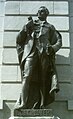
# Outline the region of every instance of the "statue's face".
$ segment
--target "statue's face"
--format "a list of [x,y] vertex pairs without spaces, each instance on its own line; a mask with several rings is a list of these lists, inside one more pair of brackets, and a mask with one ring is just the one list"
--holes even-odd
[[47,18],[46,14],[46,10],[45,12],[44,8],[40,8],[38,11],[38,18],[41,20],[46,20],[46,16]]

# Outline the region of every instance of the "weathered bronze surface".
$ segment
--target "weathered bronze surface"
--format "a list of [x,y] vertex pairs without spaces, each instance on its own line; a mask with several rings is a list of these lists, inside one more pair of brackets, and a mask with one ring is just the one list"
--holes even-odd
[[47,8],[43,6],[39,8],[38,13],[38,19],[33,21],[32,17],[30,16],[28,19],[28,23],[24,25],[23,29],[20,31],[17,37],[16,42],[18,56],[20,68],[21,70],[22,84],[22,88],[19,99],[18,100],[16,104],[15,109],[21,110],[22,109],[43,109],[48,105],[54,101],[54,92],[58,92],[59,91],[58,78],[55,65],[55,53],[61,48],[62,44],[62,38],[60,33],[56,30],[54,26],[47,22],[47,17],[49,14],[49,12]]

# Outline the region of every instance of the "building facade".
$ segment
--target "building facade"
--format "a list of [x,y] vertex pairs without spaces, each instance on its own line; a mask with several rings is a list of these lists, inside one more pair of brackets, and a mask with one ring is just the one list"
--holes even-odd
[[73,1],[71,0],[59,0],[37,1],[33,1],[15,0],[0,0],[0,119],[8,119],[12,114],[12,110],[17,99],[19,95],[21,87],[21,82],[22,84],[20,73],[20,69],[19,67],[17,54],[16,47],[16,37],[19,31],[26,22],[29,15],[32,15],[33,19],[36,19],[36,14],[39,7],[43,5],[47,7],[49,10],[50,14],[47,19],[49,23],[53,24],[60,32],[62,35],[62,40],[63,44],[61,49],[57,52],[56,57],[56,65],[59,78],[60,90],[58,94],[56,94],[56,97],[55,102],[49,105],[48,108],[53,109],[53,113],[55,116],[59,116],[62,119],[73,119]]

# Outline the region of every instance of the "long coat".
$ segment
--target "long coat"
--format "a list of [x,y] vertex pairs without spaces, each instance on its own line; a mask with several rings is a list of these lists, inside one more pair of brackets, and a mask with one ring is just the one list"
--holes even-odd
[[[53,73],[52,78],[51,88],[49,93],[53,92],[54,91],[58,92],[59,91],[58,78],[58,77],[55,64],[55,53],[61,48],[62,44],[62,38],[60,33],[56,30],[54,26],[50,24],[46,21],[43,23],[42,31],[40,27],[39,39],[43,39],[45,40],[47,38],[50,44],[50,45],[54,51],[54,53],[51,57],[51,62],[52,60],[53,67],[52,67],[54,71],[54,75]],[[27,35],[26,24],[21,31],[19,33],[16,40],[17,48],[19,62],[21,70],[23,69],[21,68],[24,61],[25,63],[25,60],[29,55],[33,47],[34,43],[34,36],[36,29],[37,25],[41,24],[39,22],[39,20],[37,20],[33,22],[34,24],[34,29],[31,35],[29,37],[28,33]],[[50,103],[54,100],[54,96],[53,95],[52,101]]]

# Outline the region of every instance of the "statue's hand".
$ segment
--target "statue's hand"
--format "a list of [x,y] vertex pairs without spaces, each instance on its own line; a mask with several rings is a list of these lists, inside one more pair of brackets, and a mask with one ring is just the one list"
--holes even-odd
[[48,51],[49,56],[50,55],[54,55],[54,50],[51,45],[50,46],[49,45],[47,49]]
[[28,34],[31,34],[34,28],[34,25],[32,17],[30,17],[32,16],[28,17],[28,21],[26,25],[26,30]]
[[33,21],[32,17],[28,17],[28,21],[26,25],[27,29],[28,29],[32,26],[33,22]]

